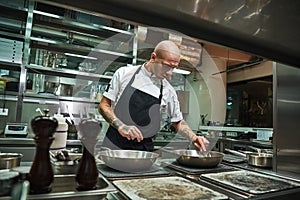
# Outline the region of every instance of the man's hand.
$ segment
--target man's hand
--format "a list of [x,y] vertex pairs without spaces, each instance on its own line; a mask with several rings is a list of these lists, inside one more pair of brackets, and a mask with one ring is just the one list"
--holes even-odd
[[103,97],[99,105],[98,110],[107,122],[112,126],[117,129],[120,134],[121,135],[129,140],[132,140],[137,139],[137,140],[139,143],[142,139],[143,141],[143,136],[139,129],[137,127],[133,126],[129,126],[125,124],[120,120],[117,117],[113,111],[111,107],[111,100],[105,97]]
[[127,138],[128,140],[132,140],[137,139],[138,143],[139,142],[143,140],[143,136],[139,129],[137,127],[133,126],[129,126],[122,124],[124,125],[119,126],[118,131],[122,136]]
[[201,136],[196,136],[195,134],[193,141],[193,143],[197,149],[198,148],[201,152],[205,152],[207,147],[209,144],[209,142],[205,137]]
[[186,137],[191,141],[192,141],[196,148],[198,148],[201,152],[205,152],[207,147],[208,147],[209,143],[209,142],[206,138],[202,136],[198,136],[195,134],[184,120],[181,120],[177,122],[173,122],[173,126],[175,127],[178,132]]

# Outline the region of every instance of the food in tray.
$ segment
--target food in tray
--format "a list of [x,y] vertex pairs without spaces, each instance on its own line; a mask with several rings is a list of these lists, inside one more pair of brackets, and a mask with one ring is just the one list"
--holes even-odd
[[232,188],[234,188],[246,192],[254,194],[262,194],[270,192],[278,191],[296,187],[300,187],[300,183],[299,183],[270,175],[262,174],[245,170],[238,170],[236,171],[224,172],[204,174],[200,177],[212,181],[215,183]]
[[112,183],[117,187],[127,196],[132,199],[139,200],[155,200],[159,199],[164,200],[178,200],[184,199],[188,200],[209,199],[228,199],[227,196],[212,190],[199,184],[193,182],[188,180],[181,177],[172,176],[170,177],[148,178],[144,178],[125,180],[117,180]]

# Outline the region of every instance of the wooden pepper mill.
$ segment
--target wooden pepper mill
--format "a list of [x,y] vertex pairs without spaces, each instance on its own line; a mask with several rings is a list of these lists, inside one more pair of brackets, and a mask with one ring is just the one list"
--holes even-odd
[[34,160],[29,173],[30,191],[31,194],[38,194],[47,193],[51,191],[51,185],[53,181],[54,176],[50,160],[49,150],[50,146],[53,141],[53,135],[58,125],[58,121],[54,118],[48,116],[49,110],[44,110],[45,116],[38,116],[31,120],[31,126],[35,135],[36,151]]
[[83,154],[79,164],[76,176],[76,180],[78,184],[77,190],[81,191],[84,190],[92,190],[97,188],[98,175],[99,175],[97,166],[95,161],[94,154],[95,145],[97,144],[97,138],[101,130],[101,125],[98,120],[92,119],[85,119],[80,122],[78,127],[79,129],[78,135],[81,142],[83,146]]

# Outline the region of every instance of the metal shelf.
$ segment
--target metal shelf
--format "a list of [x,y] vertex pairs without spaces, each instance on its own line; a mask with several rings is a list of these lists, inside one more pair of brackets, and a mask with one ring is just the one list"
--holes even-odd
[[[81,11],[76,11],[41,3],[43,2],[37,2],[35,10],[33,12],[33,22],[31,38],[32,44],[31,42],[32,47],[60,52],[71,51],[68,53],[99,54],[105,54],[105,59],[119,60],[127,63],[131,59],[133,58],[132,53],[132,48],[129,47],[125,54],[123,49],[119,49],[118,46],[124,43],[132,43],[135,36],[134,32],[129,30],[129,31],[101,24],[101,20],[105,20],[109,21],[109,19],[105,19],[89,14],[82,13]],[[132,26],[128,24],[129,29]],[[110,50],[111,47],[114,50]],[[95,23],[92,19],[96,21]]]
[[28,72],[43,74],[48,75],[65,77],[72,78],[77,78],[87,80],[107,82],[112,78],[111,76],[101,75],[93,73],[83,72],[81,72],[76,70],[57,68],[52,68],[44,67],[40,65],[31,64],[26,68],[30,71]]
[[[0,97],[0,100],[11,101],[17,101],[18,99],[18,98],[17,94],[13,95],[15,94],[7,94],[3,95],[1,93]],[[0,92],[0,93],[4,92],[2,91]]]
[[0,61],[0,68],[3,69],[17,71],[21,71],[21,68],[19,63],[15,63],[11,62]]
[[[66,8],[55,5],[48,4],[38,0],[28,1],[26,0],[22,1],[12,1],[0,4],[1,11],[0,16],[0,37],[10,39],[18,40],[23,42],[22,57],[22,63],[15,63],[0,61],[0,68],[7,70],[20,72],[19,83],[20,85],[19,90],[16,94],[0,96],[0,98],[17,102],[17,106],[16,121],[20,121],[24,115],[29,104],[38,104],[56,107],[63,102],[73,102],[76,104],[98,104],[100,100],[90,100],[89,95],[89,88],[90,82],[98,82],[107,83],[111,80],[112,76],[101,75],[108,71],[113,73],[118,67],[134,62],[136,54],[134,47],[137,41],[135,40],[136,34],[133,25],[118,21],[113,17],[87,12],[70,7]],[[27,88],[27,79],[32,81],[35,74],[42,74],[50,77],[53,76],[60,79],[74,80],[81,79],[78,87],[82,86],[87,87],[79,94],[72,94],[75,96],[55,96],[39,93],[31,93],[31,88]],[[54,63],[55,68],[47,67],[50,64],[44,64],[44,51],[50,54],[58,55],[56,65]],[[93,71],[81,71],[79,70],[90,69],[89,65],[85,66],[85,64],[92,64],[97,69]],[[63,64],[57,63],[63,59]],[[108,24],[102,23],[100,22],[108,22]],[[63,83],[67,85],[70,83]]]
[[22,100],[26,103],[30,103],[47,104],[59,104],[60,101],[68,101],[84,103],[93,103],[97,104],[100,102],[98,101],[92,101],[88,98],[82,97],[75,97],[65,96],[47,95],[39,94],[25,93],[24,96],[24,100]]
[[35,9],[34,14],[42,16],[44,16],[42,20],[36,18],[34,21],[36,25],[40,25],[58,28],[67,31],[84,33],[93,35],[106,38],[115,35],[116,33],[120,34],[119,40],[127,41],[128,37],[131,37],[135,35],[133,32],[125,30],[118,29],[116,28],[98,24],[90,23],[79,21],[75,19],[68,19],[64,17],[56,15],[55,16],[54,18],[48,17],[52,14],[51,13],[47,13],[40,11],[36,10]]

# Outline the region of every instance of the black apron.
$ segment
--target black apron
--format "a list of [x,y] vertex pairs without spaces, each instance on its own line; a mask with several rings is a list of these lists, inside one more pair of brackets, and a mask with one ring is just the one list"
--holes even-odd
[[144,139],[139,142],[135,139],[133,140],[129,140],[121,135],[114,127],[110,126],[109,127],[106,133],[106,135],[103,141],[103,146],[112,149],[140,150],[149,151],[154,151],[153,138],[156,133],[160,130],[160,124],[161,118],[160,111],[160,107],[162,96],[163,86],[161,81],[160,94],[159,98],[154,97],[131,86],[136,76],[140,71],[142,66],[136,71],[126,87],[123,92],[120,98],[115,107],[114,112],[121,121],[127,125],[134,125],[142,132]]

